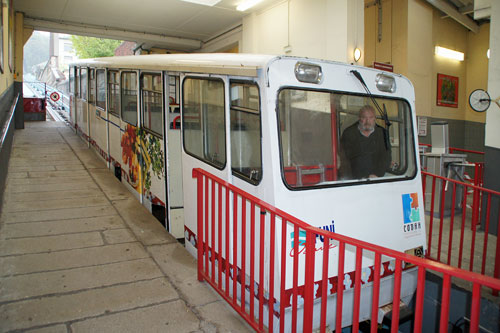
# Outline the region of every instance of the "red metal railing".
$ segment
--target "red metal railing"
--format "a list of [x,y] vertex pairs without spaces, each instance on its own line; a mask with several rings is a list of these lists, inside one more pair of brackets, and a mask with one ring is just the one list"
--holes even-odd
[[[468,270],[500,278],[500,238],[489,234],[491,223],[496,223],[498,231],[500,227],[500,215],[497,221],[492,221],[492,211],[495,204],[500,208],[500,192],[487,189],[480,186],[474,185],[428,173],[422,171],[424,199],[426,209],[429,213],[428,238],[428,250],[426,257],[460,268],[468,263]],[[439,218],[438,229],[435,229],[434,218]],[[437,237],[437,248],[433,242],[433,237]],[[484,228],[478,231],[478,225],[482,223]],[[464,250],[469,253],[468,260],[464,254]],[[480,257],[480,263],[475,262],[476,257]],[[495,266],[485,264],[495,262]],[[460,223],[455,223],[458,217]],[[459,237],[458,244],[455,238]],[[492,269],[487,271],[487,267]]]
[[[474,165],[474,169],[473,178],[469,177],[471,183],[477,186],[483,186],[484,170],[484,162],[472,162],[470,163]],[[484,153],[484,152],[472,150],[458,148],[450,147],[449,150],[450,154],[459,153],[465,153],[469,156],[470,155],[474,156],[475,155],[479,155],[482,160]],[[465,176],[468,176],[467,172],[464,172]]]
[[484,152],[473,150],[463,149],[461,148],[449,147],[449,151],[451,155],[452,154],[456,152],[459,152],[471,154],[484,155]]
[[180,118],[180,116],[176,116],[173,121],[173,129],[179,129],[177,126],[177,121],[180,121],[181,116]]
[[[449,318],[451,277],[472,283],[472,302],[470,308],[470,332],[478,332],[480,313],[480,292],[482,287],[500,290],[500,280],[452,267],[433,261],[409,255],[311,226],[201,169],[193,169],[193,178],[197,178],[197,230],[198,280],[208,282],[256,331],[293,331],[310,332],[318,327],[324,333],[327,325],[340,333],[343,319],[348,318],[354,332],[358,332],[361,310],[368,306],[368,315],[371,320],[371,332],[377,332],[377,316],[380,305],[381,285],[386,282],[380,269],[386,270],[388,261],[395,263],[391,282],[393,311],[390,330],[396,333],[399,323],[399,308],[403,275],[409,271],[418,272],[416,287],[416,299],[414,313],[414,332],[422,332],[422,323],[426,272],[434,272],[443,276],[440,317],[440,332],[447,332]],[[362,275],[368,256],[372,259],[369,263],[372,281],[367,283]],[[347,288],[346,281],[337,279],[347,277],[348,273],[355,278],[351,288]],[[370,301],[361,301],[369,285],[374,294],[369,294]],[[352,303],[344,302],[344,296],[352,297]],[[353,272],[346,271],[350,267],[355,267]],[[334,303],[327,301],[336,296]],[[332,265],[336,274],[331,275]],[[297,304],[303,296],[303,304]],[[286,256],[293,253],[291,260]],[[323,244],[316,248],[318,242]]]
[[[468,162],[474,166],[474,173],[470,176],[467,171],[464,171],[464,176],[465,180],[475,185],[479,186],[483,186],[484,170],[484,162]],[[473,156],[480,155],[479,159],[483,159],[484,152],[473,150],[464,149],[460,148],[450,147],[448,148],[450,154],[459,153],[464,153],[468,155],[468,159]],[[425,149],[432,148],[431,144],[418,143],[420,147],[424,147]],[[426,165],[422,165],[422,169],[427,171]]]
[[[464,149],[460,148],[453,147],[449,147],[448,149],[450,154],[452,154],[456,152],[460,152],[469,154],[484,155],[484,152],[473,150]],[[432,148],[432,146],[431,144],[419,143],[419,146],[428,148]]]

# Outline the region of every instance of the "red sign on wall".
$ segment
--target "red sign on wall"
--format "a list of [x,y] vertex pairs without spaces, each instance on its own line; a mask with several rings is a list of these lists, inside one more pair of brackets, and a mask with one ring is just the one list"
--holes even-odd
[[374,62],[373,64],[373,68],[390,72],[393,72],[393,65],[379,62]]

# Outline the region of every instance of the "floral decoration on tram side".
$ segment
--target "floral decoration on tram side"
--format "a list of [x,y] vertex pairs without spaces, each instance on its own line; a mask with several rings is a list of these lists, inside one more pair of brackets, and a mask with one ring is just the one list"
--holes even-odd
[[125,131],[122,136],[121,140],[122,154],[122,159],[123,163],[129,167],[128,174],[128,181],[133,188],[140,193],[141,193],[140,179],[139,178],[140,166],[139,162],[140,158],[140,154],[138,134],[138,129],[130,124],[127,124]]
[[161,146],[161,142],[159,138],[144,131],[140,131],[142,132],[140,136],[141,140],[140,143],[142,160],[144,185],[144,192],[149,200],[153,203],[155,196],[152,192],[151,194],[152,177],[151,173],[156,176],[157,180],[161,181],[165,178],[164,159],[164,155]]
[[[128,175],[129,183],[140,193],[145,193],[151,201],[153,196],[151,193],[152,174],[156,176],[158,180],[164,179],[164,155],[161,147],[161,143],[160,139],[153,135],[148,134],[143,130],[127,123],[126,129],[121,139],[122,153],[122,162],[129,167]],[[139,177],[142,170],[142,177]],[[141,186],[141,178],[143,186]]]

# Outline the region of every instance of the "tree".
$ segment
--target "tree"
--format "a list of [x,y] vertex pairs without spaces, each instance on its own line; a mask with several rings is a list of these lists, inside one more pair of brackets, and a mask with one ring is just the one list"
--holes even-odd
[[72,35],[70,38],[73,44],[75,52],[79,58],[93,58],[110,56],[114,56],[114,51],[121,43],[121,41],[108,39],[98,38],[93,37],[81,36]]

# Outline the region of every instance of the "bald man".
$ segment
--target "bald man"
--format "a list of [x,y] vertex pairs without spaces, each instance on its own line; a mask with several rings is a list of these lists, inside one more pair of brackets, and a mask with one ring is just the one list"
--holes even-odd
[[376,116],[374,108],[369,105],[365,105],[360,109],[358,122],[345,129],[340,140],[341,148],[341,177],[351,179],[358,179],[382,177],[389,168],[391,160],[391,156],[390,147],[386,148],[384,133],[385,129],[376,124]]

